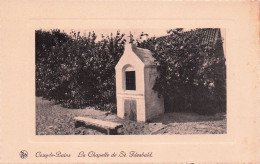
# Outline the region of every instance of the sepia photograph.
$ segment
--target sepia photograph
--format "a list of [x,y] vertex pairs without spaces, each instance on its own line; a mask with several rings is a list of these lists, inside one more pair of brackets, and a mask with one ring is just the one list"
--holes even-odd
[[199,134],[227,134],[226,101],[226,86],[225,29],[217,28],[169,28],[167,29],[91,29],[41,29],[35,30],[35,52],[36,120],[36,135],[176,135]]
[[178,1],[174,0],[168,1],[88,1],[72,1],[68,0],[56,1],[42,1],[23,0],[19,1],[1,1],[0,12],[0,163],[174,163],[178,164],[199,163],[260,163],[260,107],[259,26],[259,2],[253,0],[235,1]]

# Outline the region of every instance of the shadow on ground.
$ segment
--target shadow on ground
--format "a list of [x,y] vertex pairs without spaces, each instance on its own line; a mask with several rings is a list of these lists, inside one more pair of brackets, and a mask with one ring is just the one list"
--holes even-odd
[[172,123],[179,123],[196,122],[214,121],[218,121],[226,119],[226,114],[224,113],[218,113],[214,115],[206,116],[208,115],[201,115],[194,113],[180,113],[174,112],[172,113],[166,113],[158,117],[151,120],[150,122],[157,123],[169,124]]

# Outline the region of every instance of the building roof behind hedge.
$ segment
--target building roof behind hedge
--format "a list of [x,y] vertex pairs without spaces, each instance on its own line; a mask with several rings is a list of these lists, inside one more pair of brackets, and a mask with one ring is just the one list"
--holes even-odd
[[[186,35],[186,36],[195,34],[199,34],[200,32],[202,39],[202,43],[205,44],[214,44],[212,45],[216,44],[217,40],[220,39],[221,39],[221,33],[219,28],[198,28],[196,29],[182,32],[182,34]],[[164,39],[168,37],[171,37],[171,35],[166,35],[168,36],[163,36],[158,38],[159,40]]]
[[207,43],[211,43],[216,44],[217,40],[222,37],[221,36],[220,30],[219,28],[200,28],[190,31],[184,32],[184,34],[188,35],[189,33],[191,34],[196,33],[200,33],[201,31],[202,37],[202,43],[206,44]]

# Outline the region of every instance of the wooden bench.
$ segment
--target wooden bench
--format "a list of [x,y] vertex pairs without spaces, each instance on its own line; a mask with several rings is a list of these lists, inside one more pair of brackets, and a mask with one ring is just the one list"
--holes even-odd
[[116,123],[107,121],[104,121],[87,117],[74,117],[75,122],[75,126],[76,128],[82,126],[88,127],[92,129],[99,130],[99,131],[107,133],[109,135],[116,135],[117,133],[118,128],[120,128],[124,126],[121,124]]

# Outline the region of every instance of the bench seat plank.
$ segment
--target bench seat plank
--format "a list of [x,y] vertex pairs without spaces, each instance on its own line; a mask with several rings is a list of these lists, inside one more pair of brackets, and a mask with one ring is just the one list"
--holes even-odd
[[100,120],[87,117],[75,117],[73,118],[77,121],[75,122],[82,122],[86,124],[86,125],[90,125],[103,128],[104,129],[106,129],[108,134],[112,133],[116,133],[117,129],[123,126],[122,124],[106,121],[104,121]]

